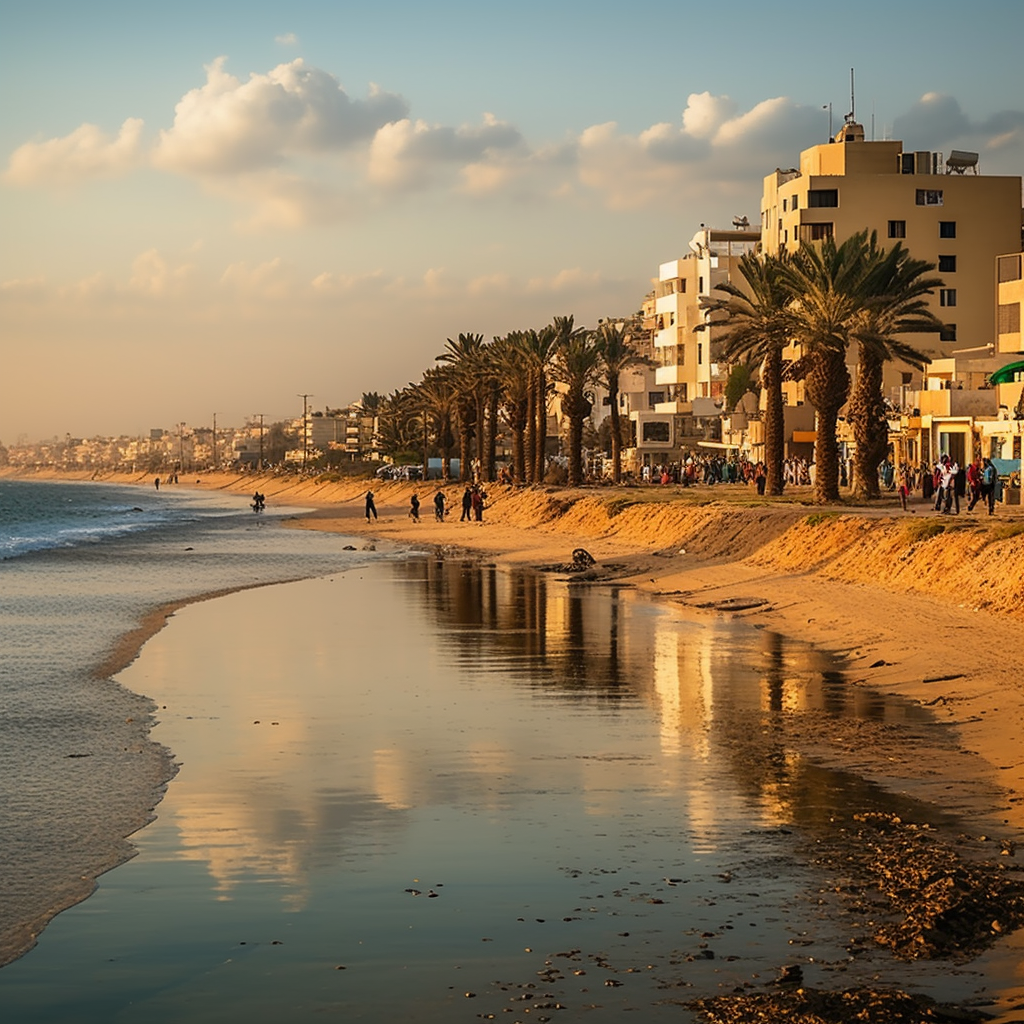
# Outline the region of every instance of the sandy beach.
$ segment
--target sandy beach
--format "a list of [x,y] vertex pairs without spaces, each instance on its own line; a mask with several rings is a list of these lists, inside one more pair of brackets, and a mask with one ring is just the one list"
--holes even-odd
[[[886,742],[884,733],[863,732],[859,727],[816,727],[810,716],[790,739],[807,758],[942,808],[1010,837],[1024,826],[1024,762],[1019,745],[1024,706],[1018,663],[1024,639],[1024,516],[1002,508],[994,519],[964,516],[943,522],[919,502],[908,515],[892,507],[822,509],[807,503],[809,495],[796,494],[770,505],[741,488],[581,490],[491,488],[483,523],[458,522],[461,487],[453,483],[444,489],[452,512],[443,523],[433,520],[434,485],[372,484],[379,518],[366,523],[363,500],[368,482],[222,475],[204,477],[189,486],[240,493],[264,492],[269,502],[313,508],[287,525],[352,536],[362,545],[398,545],[515,568],[540,569],[584,587],[627,587],[686,618],[707,623],[733,619],[806,642],[839,659],[848,684],[909,699],[949,728],[956,749],[935,752]],[[984,967],[1008,981],[1020,970],[1020,944],[1012,938],[985,955]],[[583,546],[596,561],[584,572],[569,571],[573,550]],[[416,492],[423,506],[419,523],[408,517],[409,499]],[[1019,1001],[1020,990],[1009,983],[1003,1006]],[[116,481],[152,486],[150,478],[116,477]]]

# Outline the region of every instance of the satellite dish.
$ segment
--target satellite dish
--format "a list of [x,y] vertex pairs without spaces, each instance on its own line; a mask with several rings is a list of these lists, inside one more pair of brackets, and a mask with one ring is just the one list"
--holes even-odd
[[746,215],[742,216],[735,216],[732,221],[733,227],[739,230],[745,230],[749,228],[749,221]]

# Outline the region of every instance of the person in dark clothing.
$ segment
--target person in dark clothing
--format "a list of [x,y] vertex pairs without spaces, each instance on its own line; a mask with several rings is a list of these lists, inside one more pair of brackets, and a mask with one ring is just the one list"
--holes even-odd
[[365,500],[365,513],[367,522],[370,522],[371,514],[375,521],[378,517],[378,516],[374,501],[374,496],[372,490],[371,490],[366,493]]
[[414,493],[411,497],[409,514],[414,522],[419,522],[419,516],[420,502],[417,494]]
[[462,499],[462,513],[459,521],[470,521],[472,517],[472,489],[466,486]]
[[438,490],[434,499],[436,521],[443,522],[446,514],[445,505],[445,495],[442,490]]

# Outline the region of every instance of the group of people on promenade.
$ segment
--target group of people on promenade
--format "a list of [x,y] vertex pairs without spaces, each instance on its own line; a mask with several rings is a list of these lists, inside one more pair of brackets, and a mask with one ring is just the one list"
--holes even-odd
[[[964,470],[948,455],[943,455],[935,464],[930,476],[924,476],[922,482],[925,499],[934,495],[934,510],[945,515],[960,513],[960,499],[969,497],[967,511],[971,513],[980,500],[986,505],[989,516],[994,514],[999,472],[989,458],[976,458]],[[906,479],[903,484],[897,483],[904,509],[906,508]],[[897,475],[904,474],[903,467],[898,467]]]
[[[459,521],[468,521],[483,522],[483,515],[487,494],[478,483],[465,487],[461,502],[462,514]],[[438,488],[433,499],[436,521],[443,523],[451,511],[447,495],[443,488]],[[365,496],[365,515],[367,522],[378,518],[373,491],[369,489]],[[419,522],[421,502],[417,493],[413,493],[410,499],[409,516],[414,522]]]

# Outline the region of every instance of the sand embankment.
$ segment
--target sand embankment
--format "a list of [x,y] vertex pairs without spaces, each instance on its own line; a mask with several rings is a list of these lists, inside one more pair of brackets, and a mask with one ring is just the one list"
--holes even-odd
[[[459,522],[461,485],[444,488],[453,511],[444,522],[435,522],[432,501],[438,485],[225,474],[189,478],[189,486],[248,494],[260,489],[271,503],[314,507],[293,525],[421,546],[471,550],[511,564],[542,566],[569,562],[573,548],[587,547],[599,564],[587,577],[596,582],[615,579],[656,595],[691,616],[740,615],[756,624],[806,640],[843,658],[850,680],[905,695],[957,728],[961,744],[988,763],[993,778],[1006,792],[1006,802],[991,811],[1024,828],[1024,756],[1019,748],[1024,715],[1024,515],[1018,509],[941,518],[919,501],[905,514],[892,503],[882,506],[821,508],[800,502],[810,494],[788,495],[785,501],[758,500],[747,488],[514,489],[491,486],[483,524]],[[84,474],[71,476],[153,487],[151,475]],[[363,500],[368,486],[373,488],[380,520],[365,522]],[[412,493],[421,497],[421,521],[415,524],[407,514]],[[870,751],[858,767],[870,774]]]

